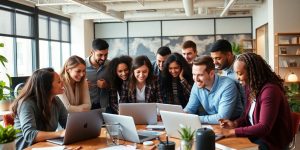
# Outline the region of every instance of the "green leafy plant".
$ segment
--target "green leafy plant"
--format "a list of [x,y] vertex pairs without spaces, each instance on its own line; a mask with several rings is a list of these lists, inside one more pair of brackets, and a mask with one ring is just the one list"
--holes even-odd
[[8,143],[14,141],[16,138],[16,134],[22,132],[19,130],[14,128],[13,126],[9,125],[6,127],[2,127],[2,125],[0,125],[0,144]]
[[[300,112],[300,106],[299,91],[300,90],[299,85],[298,83],[292,83],[285,87],[286,89],[286,95],[287,93],[289,105],[292,111],[295,112]],[[298,98],[297,100],[297,96],[298,94]]]
[[241,51],[241,47],[240,44],[236,43],[237,42],[232,42],[231,44],[233,53],[235,54],[233,55],[238,55],[242,53]]
[[[11,88],[7,86],[6,82],[4,80],[0,80],[0,100],[9,100],[11,97],[10,93],[5,93],[4,91],[5,89],[11,91]],[[6,69],[6,66],[5,65],[8,61],[6,57],[2,55],[0,55],[0,62],[2,66]],[[11,85],[11,80],[10,76],[6,73],[5,73],[9,81],[9,85]],[[4,44],[2,43],[0,43],[0,48],[4,47]],[[1,71],[0,73],[2,73]]]
[[193,140],[195,132],[195,131],[196,130],[192,131],[191,127],[189,127],[183,126],[181,123],[180,127],[181,127],[179,131],[178,131],[182,140],[189,141]]

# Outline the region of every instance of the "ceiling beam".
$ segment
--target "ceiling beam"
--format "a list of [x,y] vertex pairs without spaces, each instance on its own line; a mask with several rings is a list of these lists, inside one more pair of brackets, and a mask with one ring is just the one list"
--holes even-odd
[[[229,10],[234,4],[236,0],[230,0],[226,5],[224,9],[220,15],[220,17],[222,17],[226,15],[227,15],[227,13]],[[225,2],[226,2],[226,1],[225,0]]]
[[105,14],[120,21],[124,21],[124,14],[122,12],[116,13],[111,13],[106,11],[106,6],[98,3],[88,3],[90,2],[86,3],[85,1],[81,0],[69,0],[83,6],[85,6],[92,9],[104,14]]

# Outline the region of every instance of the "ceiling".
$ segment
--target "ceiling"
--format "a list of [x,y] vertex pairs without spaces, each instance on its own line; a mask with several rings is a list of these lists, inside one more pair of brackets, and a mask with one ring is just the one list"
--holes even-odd
[[84,19],[92,19],[96,22],[128,21],[151,20],[183,19],[199,18],[203,18],[222,17],[230,17],[251,16],[253,9],[261,6],[264,0],[25,0],[26,2],[39,7],[40,9],[44,9],[54,11],[61,14],[70,15],[78,15]]

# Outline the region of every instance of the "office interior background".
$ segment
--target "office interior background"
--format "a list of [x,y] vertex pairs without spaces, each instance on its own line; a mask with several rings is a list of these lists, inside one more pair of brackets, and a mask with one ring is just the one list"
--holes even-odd
[[[242,40],[251,40],[255,39],[256,49],[256,53],[262,55],[274,70],[276,59],[274,37],[275,33],[292,33],[300,31],[300,0],[287,0],[283,1],[279,0],[0,0],[0,43],[4,43],[4,47],[0,49],[0,54],[8,58],[7,73],[13,76],[29,76],[35,69],[46,67],[52,67],[59,72],[65,60],[72,55],[78,55],[84,58],[90,54],[92,40],[96,38],[103,38],[107,40],[110,45],[109,59],[119,55],[126,54],[133,56],[144,54],[154,61],[155,53],[158,48],[165,45],[170,47],[175,52],[181,52],[180,46],[184,40],[192,40],[196,42],[199,54],[208,54],[207,50],[212,42],[223,37],[229,41],[238,43]],[[5,78],[2,74],[0,78]]]

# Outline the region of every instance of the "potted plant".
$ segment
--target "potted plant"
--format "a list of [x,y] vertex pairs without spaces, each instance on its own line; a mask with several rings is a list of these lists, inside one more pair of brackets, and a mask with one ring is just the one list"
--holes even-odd
[[234,42],[231,43],[232,49],[232,51],[234,55],[238,55],[241,54],[241,47],[238,43]]
[[2,125],[0,125],[0,149],[7,149],[12,150],[16,149],[15,143],[14,141],[16,138],[16,134],[21,132],[21,131],[14,128],[13,126],[9,125],[6,127],[2,127]]
[[286,91],[288,98],[289,105],[292,111],[295,112],[300,112],[300,101],[299,96],[300,98],[299,92],[300,88],[299,90],[299,84],[297,83],[290,83],[289,85],[285,87],[286,89]]
[[[0,110],[4,111],[9,109],[9,107],[11,103],[11,99],[12,99],[10,94],[11,88],[7,86],[11,84],[11,80],[10,76],[6,73],[2,72],[0,72],[1,74],[5,74],[7,76],[7,80],[10,82],[7,84],[5,80],[1,79],[0,82]],[[1,67],[5,68],[0,70],[2,71],[2,70],[6,69],[5,63],[6,64],[8,62],[6,57],[5,57],[2,55],[0,55],[0,63],[1,63],[0,67]],[[4,44],[2,43],[0,43],[0,48],[4,47]],[[10,92],[7,92],[8,90]],[[5,91],[6,89],[7,91]]]
[[181,150],[191,150],[193,145],[193,144],[194,140],[193,142],[195,131],[196,130],[192,131],[191,127],[187,127],[181,124],[180,125],[180,130],[178,131],[180,135],[181,141]]

